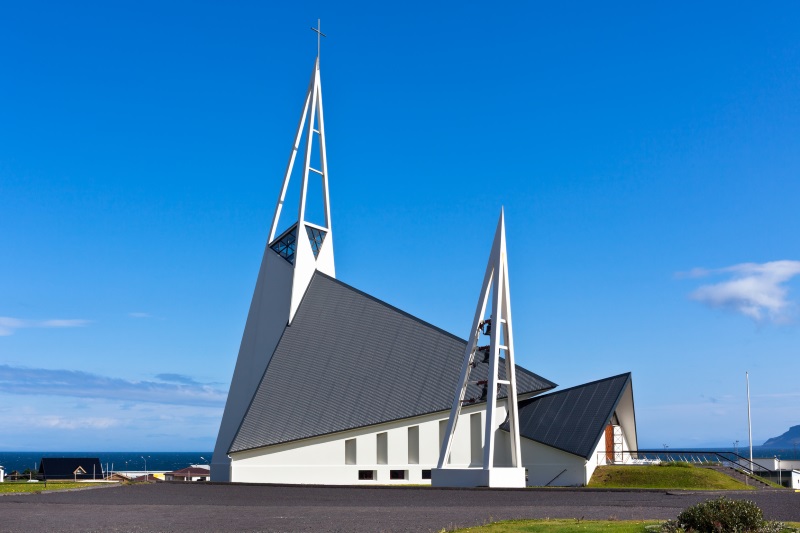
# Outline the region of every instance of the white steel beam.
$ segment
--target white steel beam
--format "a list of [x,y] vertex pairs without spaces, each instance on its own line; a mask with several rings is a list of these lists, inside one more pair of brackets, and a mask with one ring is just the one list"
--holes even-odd
[[[521,460],[513,338],[505,232],[504,213],[501,209],[500,216],[472,326],[461,370],[460,380],[456,389],[445,436],[443,440],[437,467],[433,472],[433,484],[437,486],[525,486],[525,476]],[[471,468],[465,469],[448,466],[456,427],[468,385],[477,382],[468,380],[474,363],[490,293],[491,297],[490,333],[485,420],[483,446],[483,464],[481,469]],[[498,406],[497,397],[500,385],[506,386],[508,419],[510,425],[509,454],[511,458],[511,468],[494,466],[495,446],[495,434],[498,427],[497,412]],[[500,351],[504,352],[506,379],[498,379]]]

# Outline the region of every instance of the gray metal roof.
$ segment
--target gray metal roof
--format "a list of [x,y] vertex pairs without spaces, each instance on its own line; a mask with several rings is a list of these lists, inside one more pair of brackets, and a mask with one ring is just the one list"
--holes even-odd
[[[631,373],[626,373],[519,402],[520,435],[527,438],[584,458],[589,459],[605,428],[611,419],[627,385],[631,382]],[[500,428],[508,430],[507,421]]]
[[[285,330],[229,451],[236,452],[450,409],[466,346],[465,341],[317,271],[292,322]],[[556,387],[554,383],[517,366],[518,393],[542,392]],[[489,365],[480,364],[472,371],[471,380],[485,379]],[[479,387],[469,386],[466,398],[480,396]],[[504,365],[500,365],[502,378]]]

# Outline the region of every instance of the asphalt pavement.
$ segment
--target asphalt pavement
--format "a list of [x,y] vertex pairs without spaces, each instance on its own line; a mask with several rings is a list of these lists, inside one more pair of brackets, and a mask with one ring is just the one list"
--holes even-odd
[[0,496],[0,531],[95,532],[170,532],[175,531],[220,532],[434,532],[483,524],[496,520],[534,518],[635,519],[672,519],[685,507],[722,494],[734,499],[755,500],[768,519],[800,521],[800,494],[789,490],[772,490],[745,492],[649,491],[619,491],[584,489],[525,489],[515,490],[461,489],[435,489],[427,487],[336,487],[184,483],[157,483],[106,487],[72,491]]

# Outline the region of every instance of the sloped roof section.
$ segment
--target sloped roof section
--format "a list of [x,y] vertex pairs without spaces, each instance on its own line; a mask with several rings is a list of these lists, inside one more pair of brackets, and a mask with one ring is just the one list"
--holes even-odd
[[[229,451],[232,453],[450,409],[466,346],[465,341],[317,271],[291,324],[286,328]],[[518,394],[540,392],[555,388],[555,384],[517,365]],[[481,364],[472,371],[471,380],[485,379],[488,367]],[[481,396],[477,386],[469,386],[466,398]]]
[[[631,373],[626,373],[519,402],[520,435],[527,438],[584,458],[589,459],[603,432],[612,417],[626,388],[631,381]],[[508,430],[507,421],[500,428]]]

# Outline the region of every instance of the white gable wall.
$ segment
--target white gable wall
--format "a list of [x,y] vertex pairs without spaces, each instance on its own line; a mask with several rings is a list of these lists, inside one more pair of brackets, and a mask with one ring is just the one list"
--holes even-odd
[[[620,425],[622,427],[624,439],[623,440],[625,452],[631,449],[638,450],[638,438],[636,432],[635,416],[632,387],[630,381],[626,387],[615,411]],[[632,448],[627,448],[629,444]]]
[[585,484],[586,474],[586,460],[580,457],[522,437],[521,442],[523,465],[527,470],[527,486],[546,486],[549,482],[551,486],[580,486]]

